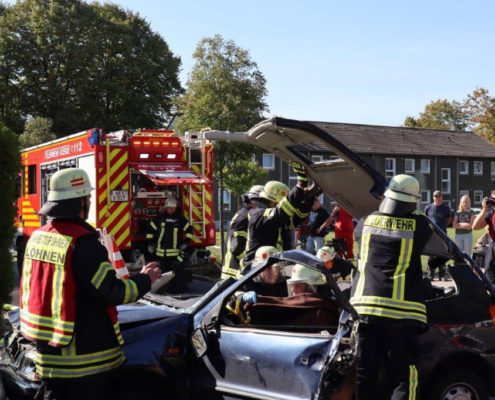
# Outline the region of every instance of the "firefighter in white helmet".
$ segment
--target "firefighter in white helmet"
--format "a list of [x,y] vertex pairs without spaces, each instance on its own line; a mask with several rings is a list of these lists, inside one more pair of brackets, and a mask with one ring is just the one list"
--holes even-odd
[[358,270],[354,276],[351,294],[351,303],[360,315],[359,336],[360,353],[357,366],[357,398],[362,400],[379,398],[376,388],[380,366],[384,364],[386,371],[392,371],[386,375],[387,393],[383,394],[384,398],[399,399],[414,399],[418,385],[418,375],[416,367],[418,350],[418,335],[427,329],[427,318],[423,292],[421,254],[433,231],[429,221],[423,213],[416,211],[417,204],[420,198],[419,183],[415,178],[409,175],[397,175],[392,178],[378,211],[374,212],[365,219],[362,232]]
[[69,168],[58,171],[51,177],[47,203],[38,211],[50,221],[33,233],[26,246],[21,284],[20,317],[22,334],[36,344],[37,354],[36,373],[42,378],[43,399],[102,399],[111,397],[108,384],[117,369],[126,359],[120,347],[123,343],[115,305],[133,302],[150,290],[151,284],[161,275],[157,263],[150,263],[143,268],[140,274],[133,275],[127,280],[120,280],[108,259],[107,249],[100,243],[97,231],[86,222],[90,205],[92,188],[85,170],[76,168]]
[[336,279],[340,278],[344,279],[345,277],[349,275],[354,267],[352,263],[342,258],[336,253],[334,249],[327,245],[319,248],[316,254],[316,257],[323,261],[326,267],[332,272],[332,276]]
[[240,269],[240,262],[244,255],[247,241],[248,215],[249,209],[257,207],[255,200],[259,198],[263,189],[263,185],[253,185],[248,192],[243,195],[243,205],[232,218],[229,229],[227,239],[227,248],[224,263],[222,270],[221,279],[226,279],[230,277],[236,279]]
[[326,283],[324,275],[317,271],[300,264],[295,264],[292,270],[291,278],[287,280],[287,287],[289,296],[293,296],[305,293],[310,293],[317,294],[317,287]]
[[293,167],[298,177],[297,185],[290,190],[284,183],[276,181],[270,181],[265,184],[259,199],[255,201],[258,207],[249,211],[248,236],[248,246],[242,262],[242,267],[246,272],[251,266],[257,249],[262,246],[276,246],[282,234],[284,244],[282,249],[287,250],[291,248],[290,230],[295,228],[309,213],[315,197],[322,192],[315,186],[308,188],[305,168],[294,162]]
[[188,289],[187,284],[187,278],[184,270],[185,262],[188,256],[187,250],[189,245],[193,238],[193,233],[192,228],[188,220],[181,214],[178,205],[178,201],[172,197],[165,200],[163,207],[155,218],[150,221],[146,237],[148,241],[148,249],[150,253],[154,252],[155,256],[159,261],[162,272],[174,271],[175,277],[170,283],[167,288],[167,292],[172,293],[183,293]]

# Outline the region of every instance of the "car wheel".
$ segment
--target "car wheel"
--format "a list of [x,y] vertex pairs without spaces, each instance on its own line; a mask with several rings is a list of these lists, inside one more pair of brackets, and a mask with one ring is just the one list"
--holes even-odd
[[439,378],[434,377],[430,392],[426,397],[432,400],[489,400],[489,398],[486,386],[481,379],[469,371],[463,370],[448,372]]

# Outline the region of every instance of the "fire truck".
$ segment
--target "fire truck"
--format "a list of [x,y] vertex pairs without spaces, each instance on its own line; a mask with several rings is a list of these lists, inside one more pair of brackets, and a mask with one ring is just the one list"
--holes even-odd
[[[47,199],[50,177],[58,170],[71,167],[81,168],[86,171],[94,188],[88,222],[96,228],[105,228],[107,233],[113,235],[118,247],[127,262],[133,262],[142,254],[146,254],[145,232],[148,221],[159,212],[165,200],[170,197],[178,199],[182,212],[192,226],[194,237],[191,246],[193,250],[189,257],[193,265],[206,261],[209,253],[204,248],[215,244],[216,240],[213,210],[213,149],[211,141],[205,139],[202,133],[187,133],[182,137],[175,136],[171,130],[140,130],[136,132],[121,131],[105,134],[101,129],[93,128],[88,130],[22,150],[21,193],[17,203],[18,211],[17,221],[22,229],[22,236],[24,244],[33,231],[47,222],[38,212]],[[22,245],[22,241],[18,243],[18,252]]]

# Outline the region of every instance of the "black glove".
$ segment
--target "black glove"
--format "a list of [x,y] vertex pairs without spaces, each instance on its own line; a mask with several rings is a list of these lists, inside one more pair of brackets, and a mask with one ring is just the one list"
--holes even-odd
[[321,188],[315,183],[313,183],[306,191],[306,198],[308,202],[313,202],[315,198],[322,194],[323,192]]
[[305,167],[299,163],[295,162],[292,162],[292,167],[294,171],[297,175],[298,181],[303,184],[304,187],[307,186],[308,181],[307,174]]

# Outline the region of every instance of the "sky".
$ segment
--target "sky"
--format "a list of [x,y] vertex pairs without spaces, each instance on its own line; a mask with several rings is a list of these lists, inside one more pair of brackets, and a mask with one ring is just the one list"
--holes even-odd
[[201,38],[220,34],[248,51],[267,81],[269,114],[295,119],[397,126],[402,124],[407,115],[417,116],[430,101],[438,99],[462,100],[477,87],[485,87],[495,96],[495,2],[490,0],[482,1],[439,0],[347,1],[295,0],[207,1],[120,0],[112,2],[137,13],[148,21],[152,29],[163,37],[174,54],[182,59],[181,82],[185,86],[193,64],[192,53]]

